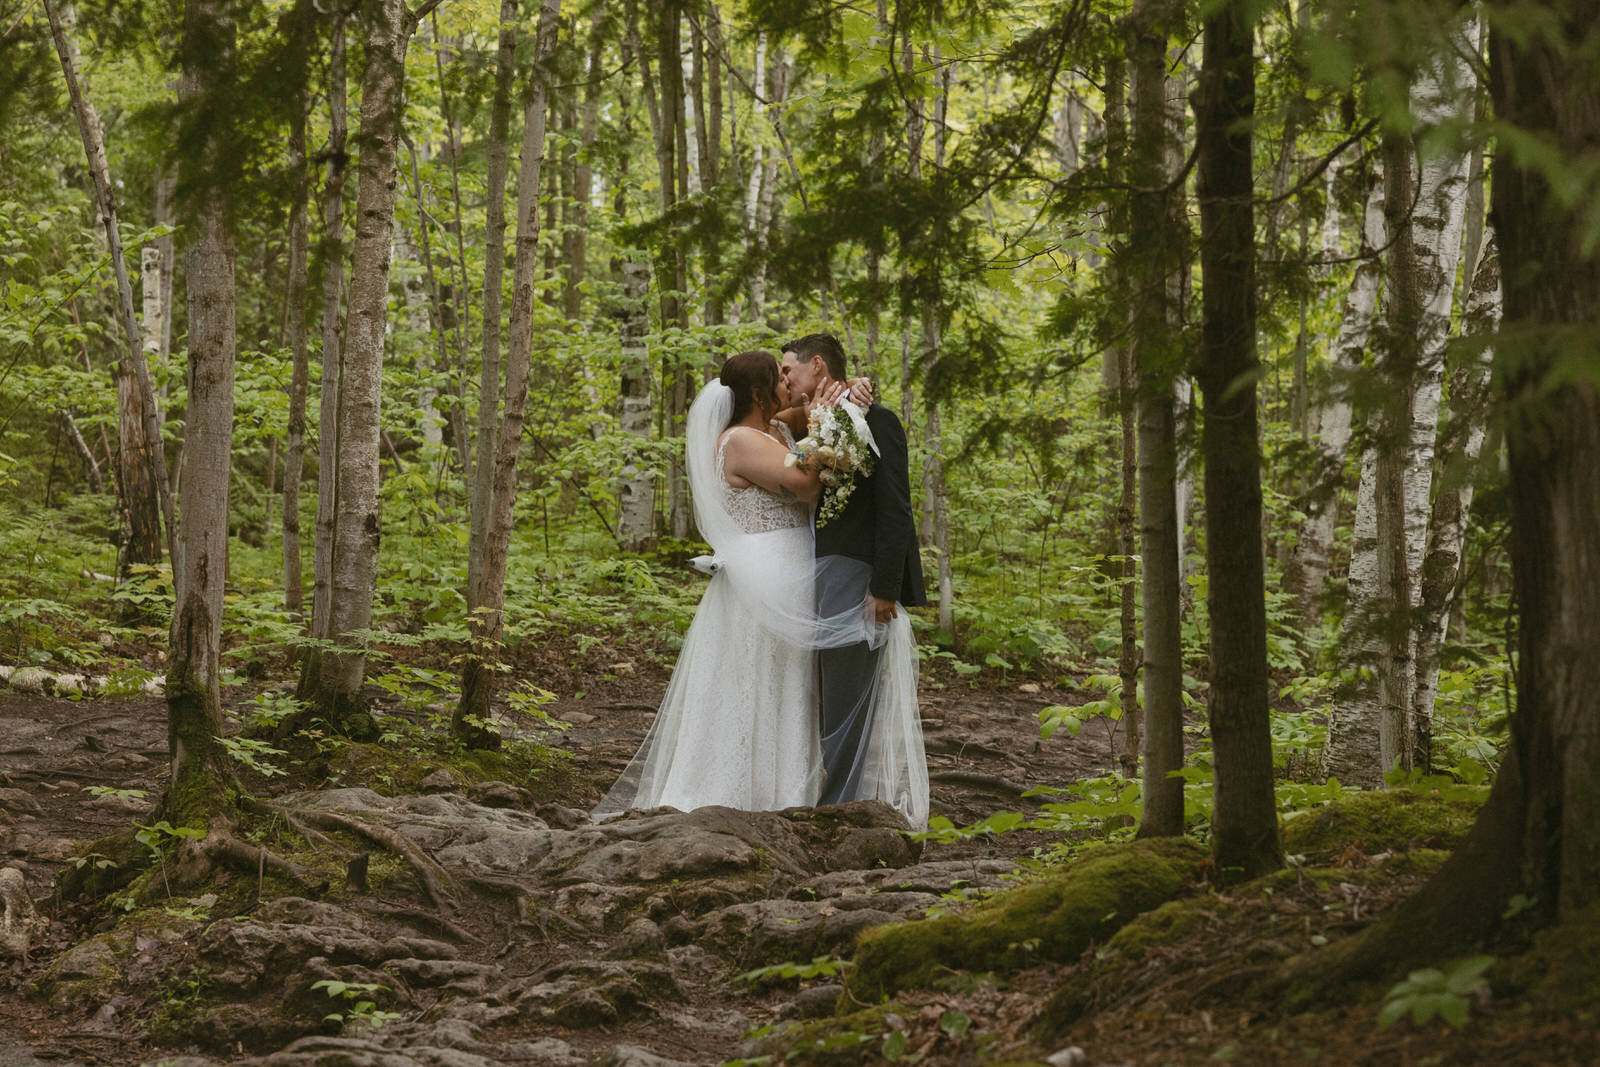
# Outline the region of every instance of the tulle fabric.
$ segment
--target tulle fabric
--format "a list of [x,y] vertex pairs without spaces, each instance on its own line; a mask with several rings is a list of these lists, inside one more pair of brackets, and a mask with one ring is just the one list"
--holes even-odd
[[[751,811],[815,804],[821,790],[822,766],[818,726],[816,650],[862,644],[881,652],[880,666],[860,708],[870,725],[856,758],[852,799],[880,799],[901,811],[914,826],[926,826],[928,785],[916,696],[917,665],[915,646],[904,610],[888,625],[874,622],[866,596],[867,564],[840,556],[814,559],[814,533],[803,516],[792,529],[748,533],[729,509],[728,487],[717,467],[718,444],[732,414],[732,392],[714,380],[695,398],[686,427],[687,465],[697,524],[715,552],[717,565],[688,632],[666,693],[641,748],[592,815],[599,820],[627,810],[668,806],[684,810],[715,804]],[[818,590],[859,589],[837,613],[818,614]]]

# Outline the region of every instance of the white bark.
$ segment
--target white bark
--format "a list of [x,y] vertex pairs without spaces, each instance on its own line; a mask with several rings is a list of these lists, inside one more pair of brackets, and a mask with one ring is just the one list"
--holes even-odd
[[[335,13],[331,34],[328,96],[330,117],[327,177],[323,192],[322,258],[324,263],[318,444],[318,501],[314,526],[312,635],[321,639],[330,636],[329,614],[332,592],[333,527],[337,486],[338,414],[343,334],[341,307],[344,284],[343,195],[347,133],[347,107],[345,69],[346,40],[344,16]],[[299,695],[303,700],[315,685],[320,663],[320,653],[313,651],[307,655]]]
[[419,412],[419,430],[424,441],[433,447],[441,444],[443,419],[436,406],[437,390],[428,380],[433,370],[433,361],[427,347],[433,332],[425,272],[415,245],[403,223],[396,217],[394,228],[396,271],[400,276],[406,310],[407,326],[419,381],[416,402]]
[[1363,363],[1370,339],[1382,273],[1379,251],[1384,243],[1383,179],[1375,166],[1364,208],[1357,265],[1344,299],[1340,329],[1332,347],[1333,369],[1322,400],[1311,416],[1313,453],[1305,511],[1286,583],[1299,596],[1302,618],[1315,619],[1316,604],[1323,593],[1329,569],[1345,460],[1352,435],[1350,385]]
[[1485,438],[1492,350],[1486,341],[1500,325],[1501,301],[1499,265],[1492,232],[1487,238],[1466,302],[1462,334],[1474,344],[1451,376],[1449,421],[1440,438],[1440,483],[1433,502],[1427,548],[1419,572],[1420,629],[1417,637],[1416,674],[1412,698],[1412,728],[1421,755],[1429,756],[1442,648],[1458,590],[1467,527],[1475,491],[1474,479]]
[[384,0],[368,10],[361,111],[361,141],[356,216],[338,408],[338,483],[333,522],[329,636],[342,650],[324,657],[315,699],[337,728],[366,729],[352,715],[365,712],[360,693],[366,662],[364,651],[347,635],[370,628],[375,593],[381,524],[379,495],[381,387],[387,307],[405,57],[414,24],[402,0]]
[[652,427],[651,372],[650,358],[646,340],[649,313],[646,303],[649,289],[650,269],[648,263],[623,264],[624,299],[626,306],[621,325],[620,428],[628,444],[627,455],[618,484],[620,507],[617,529],[617,542],[628,551],[643,551],[654,538],[655,479],[647,468],[641,465],[640,446],[650,439]]
[[[1414,732],[1410,724],[1414,683],[1414,637],[1407,622],[1417,602],[1419,569],[1426,541],[1440,390],[1465,207],[1467,159],[1460,151],[1442,149],[1416,160],[1414,206],[1407,233],[1390,241],[1395,263],[1384,302],[1391,348],[1384,359],[1400,360],[1404,381],[1392,375],[1375,421],[1377,427],[1364,457],[1344,640],[1346,649],[1358,649],[1352,664],[1367,676],[1356,679],[1331,718],[1324,768],[1347,784],[1380,785],[1385,770],[1412,768]],[[1471,70],[1453,52],[1434,63],[1412,86],[1411,109],[1423,129],[1467,115]],[[1369,543],[1360,505],[1370,490],[1372,503]],[[1386,480],[1398,461],[1401,484]],[[1378,450],[1403,448],[1403,456]]]
[[125,505],[149,557],[138,562],[158,563],[161,555],[161,529],[165,529],[165,546],[169,560],[174,547],[174,511],[168,483],[161,429],[162,416],[147,363],[119,234],[115,191],[109,171],[101,122],[81,73],[82,63],[73,33],[76,27],[75,9],[70,3],[59,7],[52,0],[44,5],[95,188],[96,204],[106,236],[118,293],[120,318],[125,335],[126,353],[118,368],[119,416],[122,449],[121,474]]
[[505,402],[499,429],[490,520],[484,543],[485,554],[473,612],[468,619],[475,645],[464,672],[462,693],[452,725],[454,734],[484,744],[497,744],[497,735],[485,726],[493,696],[503,627],[504,587],[515,501],[517,470],[530,377],[536,280],[539,272],[539,192],[546,147],[548,61],[555,47],[561,0],[543,0],[540,9],[530,94],[524,116],[524,134],[521,148],[512,292],[506,348]]

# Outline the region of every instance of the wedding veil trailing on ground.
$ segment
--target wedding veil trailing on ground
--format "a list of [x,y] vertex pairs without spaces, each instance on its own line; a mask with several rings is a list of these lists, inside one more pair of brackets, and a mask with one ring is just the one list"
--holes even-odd
[[[867,564],[837,557],[816,561],[810,524],[757,533],[748,532],[729,510],[729,496],[717,462],[718,443],[732,416],[733,393],[715,379],[697,395],[686,421],[686,461],[697,527],[716,554],[717,565],[685,641],[658,715],[637,755],[593,813],[599,818],[631,808],[693,803],[670,782],[711,777],[725,784],[705,794],[731,806],[770,809],[815,802],[821,773],[812,650],[863,643],[884,650],[884,666],[873,689],[873,728],[859,758],[862,786],[856,799],[879,798],[900,810],[917,827],[927,823],[927,779],[916,700],[916,654],[906,613],[886,625],[873,621],[865,596]],[[837,613],[819,616],[817,589],[859,585],[862,594]]]

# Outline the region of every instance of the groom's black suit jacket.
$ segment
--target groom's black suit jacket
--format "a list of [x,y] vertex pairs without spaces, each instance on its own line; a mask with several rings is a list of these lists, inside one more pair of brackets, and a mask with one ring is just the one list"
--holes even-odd
[[927,603],[910,495],[907,441],[903,426],[894,412],[874,402],[864,416],[880,451],[871,476],[859,477],[841,512],[816,529],[816,555],[842,555],[869,563],[873,569],[869,589],[874,596],[912,607]]

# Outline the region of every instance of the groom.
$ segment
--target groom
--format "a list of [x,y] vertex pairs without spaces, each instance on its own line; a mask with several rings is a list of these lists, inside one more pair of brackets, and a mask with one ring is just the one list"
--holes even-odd
[[[827,572],[853,575],[851,582],[820,581],[817,592],[820,615],[840,613],[865,598],[879,623],[895,618],[898,606],[917,606],[927,603],[911,503],[906,435],[894,411],[872,402],[864,417],[880,452],[870,475],[858,479],[841,512],[816,529],[817,559],[834,556],[856,561]],[[819,651],[821,738],[825,777],[819,803],[838,803],[858,798],[882,645],[877,651],[865,643]],[[834,335],[818,332],[784,344],[780,373],[791,398],[815,398],[829,383],[847,381],[845,354]]]

